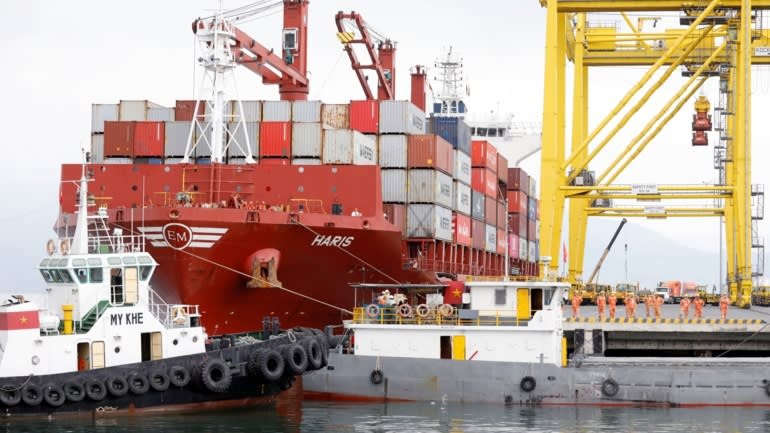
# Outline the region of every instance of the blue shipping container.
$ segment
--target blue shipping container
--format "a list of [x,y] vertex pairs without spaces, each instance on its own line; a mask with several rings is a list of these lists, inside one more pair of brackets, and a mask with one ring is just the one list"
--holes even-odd
[[430,120],[430,133],[438,135],[450,143],[454,149],[457,149],[469,155],[471,154],[471,131],[463,119],[451,117],[432,117]]
[[537,212],[536,198],[529,197],[528,200],[528,219],[533,221],[536,220]]
[[138,157],[134,159],[134,163],[137,164],[144,164],[159,165],[163,163],[163,159],[162,158],[154,157]]

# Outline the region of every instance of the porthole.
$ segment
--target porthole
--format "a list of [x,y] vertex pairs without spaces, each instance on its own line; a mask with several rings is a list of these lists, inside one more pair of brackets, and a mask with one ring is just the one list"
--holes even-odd
[[174,346],[178,345],[178,339],[174,338],[172,342]]
[[197,336],[193,336],[192,341],[194,342],[192,343],[197,343],[198,339],[198,337]]
[[119,346],[117,346],[114,348],[114,352],[117,354],[120,353],[120,349],[121,350]]

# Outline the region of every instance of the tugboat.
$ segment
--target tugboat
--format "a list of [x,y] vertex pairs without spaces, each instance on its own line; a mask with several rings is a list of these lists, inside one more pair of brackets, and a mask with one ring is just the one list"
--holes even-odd
[[327,340],[320,330],[300,328],[283,332],[271,326],[262,331],[263,341],[249,335],[210,339],[201,324],[198,305],[168,304],[150,287],[149,282],[158,263],[144,249],[144,238],[134,235],[124,236],[119,228],[108,231],[107,213],[101,209],[94,215],[88,215],[87,177],[84,169],[80,184],[77,220],[74,236],[47,242],[47,255],[37,267],[48,285],[42,307],[20,295],[14,295],[0,306],[0,412],[7,416],[69,413],[134,412],[158,410],[166,411],[265,403],[291,386],[297,376],[325,365]]

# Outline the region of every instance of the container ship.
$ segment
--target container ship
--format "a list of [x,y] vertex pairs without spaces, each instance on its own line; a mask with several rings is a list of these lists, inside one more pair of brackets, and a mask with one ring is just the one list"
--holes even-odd
[[[538,205],[533,180],[520,168],[509,168],[507,161],[489,140],[474,140],[462,114],[425,113],[425,72],[419,67],[412,72],[412,100],[394,100],[395,69],[391,62],[395,44],[380,40],[372,62],[381,79],[378,96],[339,105],[307,100],[308,84],[306,76],[307,0],[285,0],[282,56],[276,56],[219,15],[192,24],[204,52],[199,58],[206,73],[201,86],[201,100],[178,100],[171,108],[144,100],[92,105],[92,142],[86,165],[91,194],[88,200],[107,210],[111,230],[144,235],[148,250],[159,264],[151,285],[167,300],[200,305],[209,335],[243,332],[266,325],[323,327],[351,317],[346,307],[356,304],[350,283],[425,284],[472,276],[531,275],[536,274]],[[279,85],[280,101],[237,100],[227,84],[234,68],[244,66],[262,75],[265,82]],[[61,170],[60,213],[55,229],[64,236],[73,229],[78,198],[74,180],[79,178],[83,164],[64,164]],[[361,26],[346,49],[359,39],[367,43],[367,28]]]

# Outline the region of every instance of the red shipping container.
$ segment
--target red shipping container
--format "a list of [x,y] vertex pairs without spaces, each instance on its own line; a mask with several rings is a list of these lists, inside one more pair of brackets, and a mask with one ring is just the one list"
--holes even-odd
[[134,135],[134,142],[133,155],[136,157],[163,157],[165,145],[165,122],[149,121],[133,121],[135,130]]
[[259,165],[263,165],[284,166],[291,165],[291,158],[271,157],[265,157],[259,159]]
[[528,194],[529,188],[529,176],[524,170],[519,167],[508,168],[508,190],[522,191],[526,194]]
[[536,239],[536,224],[535,220],[528,220],[527,239],[531,240]]
[[505,228],[506,223],[507,211],[504,201],[497,201],[497,211],[496,222],[498,228]]
[[519,214],[509,214],[509,230],[512,232],[517,234],[518,236],[526,238],[527,237],[528,225],[526,213]]
[[491,143],[485,140],[474,140],[472,143],[472,167],[484,167],[488,168],[494,172],[497,167],[497,150]]
[[475,166],[472,170],[472,176],[471,183],[472,189],[483,193],[487,196],[495,198],[497,197],[497,177],[494,172],[486,168],[477,168]]
[[506,234],[505,230],[497,228],[497,233],[496,239],[497,245],[497,253],[500,254],[506,254],[507,242]]
[[486,224],[482,221],[471,219],[471,244],[473,248],[484,250],[486,241]]
[[405,205],[401,204],[383,204],[383,211],[388,221],[397,227],[401,229],[402,233],[406,233],[405,229],[406,225],[406,210]]
[[259,146],[259,153],[260,157],[272,157],[291,158],[291,136],[292,126],[291,122],[261,122],[259,130],[260,137]]
[[[175,121],[192,121],[196,102],[195,100],[177,100],[175,107]],[[199,120],[201,120],[201,116],[205,115],[205,102],[201,101],[199,104],[198,111]]]
[[453,212],[453,220],[454,234],[453,239],[454,243],[467,246],[471,246],[471,219],[469,216]]
[[508,248],[510,258],[519,259],[519,237],[517,234],[509,232],[508,235]]
[[497,166],[496,171],[498,176],[498,180],[503,183],[507,185],[508,181],[508,160],[502,154],[498,153],[497,156]]
[[507,191],[508,205],[508,211],[512,213],[520,213],[527,214],[528,199],[527,195],[521,191],[514,191],[510,190]]
[[356,130],[363,133],[377,134],[379,131],[379,101],[375,100],[364,100],[360,101],[350,101],[350,129]]
[[497,201],[493,197],[487,196],[485,198],[485,219],[486,223],[496,227],[497,219]]
[[135,128],[134,122],[116,121],[104,121],[104,157],[133,157],[133,148]]
[[430,134],[423,134],[419,135],[409,135],[407,145],[408,159],[407,164],[409,168],[434,168],[452,176],[454,169],[454,150],[451,144],[438,135]]

